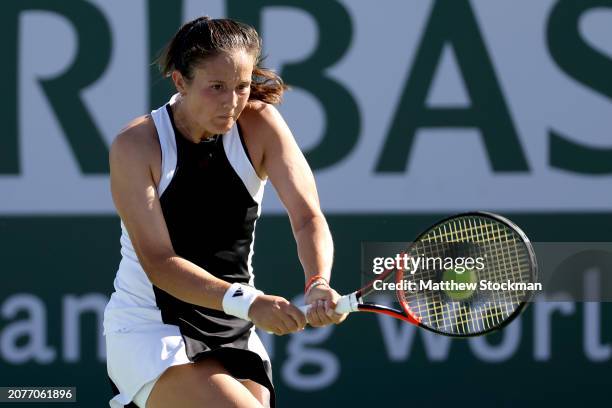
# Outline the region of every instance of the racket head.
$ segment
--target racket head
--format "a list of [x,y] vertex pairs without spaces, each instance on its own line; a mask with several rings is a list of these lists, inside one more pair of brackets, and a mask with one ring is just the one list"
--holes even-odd
[[[537,282],[537,263],[534,250],[526,234],[515,224],[506,218],[496,214],[485,212],[468,212],[449,217],[438,222],[419,235],[407,250],[408,257],[418,256],[435,258],[480,257],[486,258],[484,270],[470,270],[476,276],[467,280],[471,281],[516,282],[532,283]],[[477,290],[463,293],[439,290],[420,290],[412,291],[398,290],[396,294],[404,314],[417,322],[419,326],[436,333],[454,337],[467,337],[483,335],[502,328],[508,324],[522,312],[533,294],[533,291],[481,291],[477,286]],[[437,265],[415,269],[413,274],[403,271],[397,271],[396,281],[409,280],[417,280],[440,282],[448,278],[447,271]]]

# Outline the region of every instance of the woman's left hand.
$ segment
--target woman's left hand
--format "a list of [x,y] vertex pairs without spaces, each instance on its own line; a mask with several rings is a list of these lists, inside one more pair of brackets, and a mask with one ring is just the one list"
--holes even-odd
[[308,323],[314,327],[322,327],[333,323],[338,324],[345,320],[348,314],[339,314],[335,312],[336,303],[341,296],[333,289],[326,285],[317,285],[309,290],[305,299],[305,304],[311,305],[308,311],[307,316]]

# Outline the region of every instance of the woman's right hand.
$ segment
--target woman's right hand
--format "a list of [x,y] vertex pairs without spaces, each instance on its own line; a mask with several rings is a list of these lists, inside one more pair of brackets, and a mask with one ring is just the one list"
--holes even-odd
[[255,326],[269,332],[279,335],[283,335],[299,331],[303,329],[307,323],[305,315],[296,307],[283,297],[268,295],[259,295],[250,306],[248,314]]

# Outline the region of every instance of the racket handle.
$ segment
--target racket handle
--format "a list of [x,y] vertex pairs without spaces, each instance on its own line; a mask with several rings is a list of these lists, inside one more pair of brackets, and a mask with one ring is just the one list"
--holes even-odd
[[[358,310],[358,301],[355,293],[351,293],[351,294],[343,296],[338,300],[335,310],[336,313],[341,314],[353,312]],[[298,307],[305,316],[312,305],[303,305]]]

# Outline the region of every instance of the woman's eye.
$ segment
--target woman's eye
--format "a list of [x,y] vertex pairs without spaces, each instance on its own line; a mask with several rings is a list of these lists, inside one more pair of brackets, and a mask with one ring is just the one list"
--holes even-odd
[[210,87],[213,89],[216,90],[220,90],[224,87],[220,84],[214,84]]

